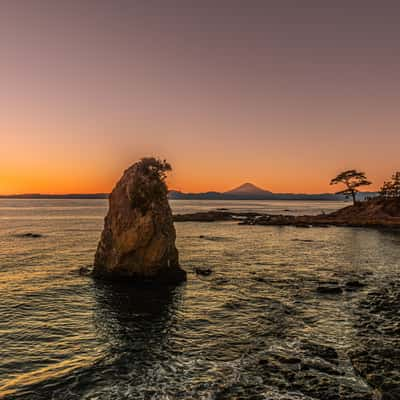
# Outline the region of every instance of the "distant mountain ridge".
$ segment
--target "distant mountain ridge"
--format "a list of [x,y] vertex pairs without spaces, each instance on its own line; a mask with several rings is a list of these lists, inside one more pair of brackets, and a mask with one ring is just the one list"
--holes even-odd
[[[247,182],[235,188],[224,192],[211,191],[200,193],[186,193],[175,190],[170,190],[168,196],[170,200],[337,200],[346,200],[346,196],[329,193],[314,194],[296,193],[275,193],[261,188],[251,183]],[[94,194],[30,194],[8,195],[0,195],[0,198],[19,199],[107,199],[110,194],[104,193],[96,193]],[[368,197],[374,197],[378,194],[374,192],[359,192],[358,199],[363,200]]]
[[251,183],[247,182],[231,190],[227,191],[222,194],[227,195],[239,195],[239,196],[243,195],[258,196],[270,195],[273,193],[272,192],[262,189],[258,187]]
[[268,192],[261,194],[242,194],[234,193],[234,194],[215,192],[193,193],[184,193],[179,191],[171,190],[168,195],[170,200],[346,200],[345,196],[328,193],[316,194],[302,194],[280,193],[268,193]]
[[[169,191],[169,198],[179,200],[179,199],[186,200],[329,200],[334,201],[347,200],[346,196],[329,193],[314,194],[298,193],[275,193],[258,187],[251,183],[247,182],[231,190],[220,192],[212,191],[200,193],[186,193],[174,190]],[[378,194],[374,192],[360,192],[358,195],[359,200],[363,200],[368,197],[374,197]]]

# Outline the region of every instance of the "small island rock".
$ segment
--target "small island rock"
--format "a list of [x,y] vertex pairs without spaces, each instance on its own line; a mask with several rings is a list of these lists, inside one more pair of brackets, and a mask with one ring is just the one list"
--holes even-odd
[[171,169],[170,165],[164,161],[153,158],[144,158],[127,169],[111,193],[109,200],[109,209],[95,257],[93,275],[100,278],[115,279],[151,280],[166,283],[176,283],[186,280],[186,273],[179,265],[178,251],[175,245],[176,234],[173,222],[172,213],[167,199],[166,172]]

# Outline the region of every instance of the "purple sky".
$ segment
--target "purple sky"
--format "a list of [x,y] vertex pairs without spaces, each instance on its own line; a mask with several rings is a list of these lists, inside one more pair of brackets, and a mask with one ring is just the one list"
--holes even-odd
[[150,1],[68,1],[2,0],[0,4],[0,88],[0,193],[29,192],[85,192],[108,191],[124,169],[140,157],[151,154],[167,158],[175,166],[169,185],[185,191],[226,190],[247,180],[273,191],[321,192],[332,190],[328,180],[345,167],[365,170],[377,187],[399,166],[400,130],[400,3],[392,1]]

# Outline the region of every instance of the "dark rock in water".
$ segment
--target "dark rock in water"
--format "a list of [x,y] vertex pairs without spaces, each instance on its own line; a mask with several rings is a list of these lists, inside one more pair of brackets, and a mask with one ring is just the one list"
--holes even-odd
[[262,215],[257,213],[251,212],[234,212],[218,210],[210,210],[212,211],[197,212],[189,214],[178,214],[173,216],[174,222],[211,222],[224,221],[241,220],[243,224],[247,224],[246,222]]
[[269,281],[267,279],[263,277],[258,276],[253,278],[255,281],[265,283]]
[[104,227],[95,257],[93,275],[97,277],[112,279],[122,279],[147,280],[165,283],[176,283],[186,280],[186,272],[180,268],[179,263],[178,251],[175,245],[176,235],[171,212],[167,197],[167,187],[165,183],[165,173],[171,168],[166,162],[150,158],[144,158],[126,170],[109,197],[109,210],[105,220]]
[[227,221],[232,220],[232,213],[224,211],[209,211],[205,212],[198,212],[190,214],[180,214],[174,215],[174,221],[179,222],[206,222]]
[[199,238],[202,239],[215,242],[220,241],[226,241],[231,239],[226,237],[220,236],[216,236],[200,235]]
[[319,285],[316,290],[317,290],[318,293],[325,294],[340,294],[344,291],[343,290],[340,286],[328,284],[323,284],[325,285]]
[[197,267],[196,269],[195,267],[195,272],[197,275],[208,276],[212,274],[212,269],[208,268],[203,268]]
[[29,233],[24,233],[15,235],[16,237],[27,238],[39,238],[43,237],[43,235],[38,233],[34,233],[28,232]]
[[[283,396],[263,397],[270,399],[280,399],[299,398],[333,400],[373,400],[372,389],[366,385],[349,381],[345,372],[341,367],[338,361],[338,355],[334,348],[313,342],[302,342],[301,349],[287,352],[277,349],[268,350],[261,355],[256,365],[258,375],[262,377],[264,385],[279,389]],[[241,397],[222,397],[227,400],[233,398],[252,398],[246,394]],[[288,392],[293,392],[294,397],[290,396]]]
[[276,356],[275,354],[275,359],[276,359],[280,362],[286,364],[298,364],[302,361],[301,360],[299,357],[283,355],[281,354],[277,354]]
[[355,326],[357,330],[357,346],[349,352],[349,357],[356,372],[365,379],[367,383],[379,393],[380,399],[385,400],[400,399],[400,285],[400,281],[397,279],[376,291],[370,291],[360,304],[359,318]]
[[92,273],[92,269],[91,266],[83,266],[79,268],[79,275],[84,276],[88,276]]
[[353,290],[357,290],[362,288],[366,286],[366,284],[356,280],[351,280],[353,281],[348,281],[345,285],[346,290],[348,290],[352,291]]

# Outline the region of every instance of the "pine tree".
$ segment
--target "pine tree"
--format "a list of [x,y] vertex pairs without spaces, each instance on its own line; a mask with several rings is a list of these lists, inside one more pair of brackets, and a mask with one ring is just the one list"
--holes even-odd
[[361,186],[370,185],[372,182],[368,181],[364,172],[360,172],[356,170],[348,170],[339,174],[331,180],[330,184],[332,185],[342,183],[347,187],[343,190],[336,193],[337,194],[351,195],[353,200],[353,204],[356,204],[356,193],[360,191],[357,189]]

